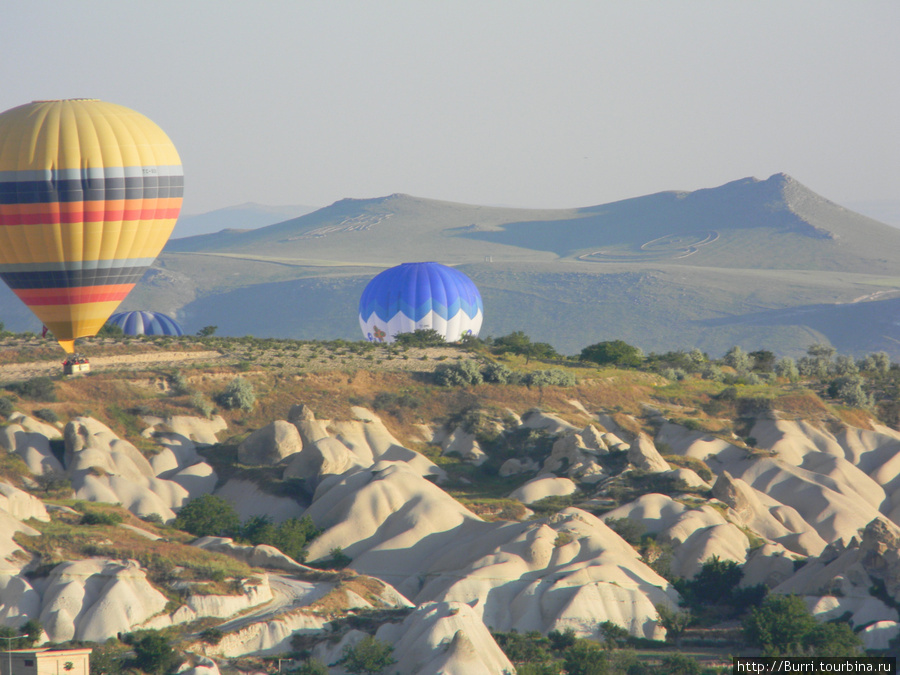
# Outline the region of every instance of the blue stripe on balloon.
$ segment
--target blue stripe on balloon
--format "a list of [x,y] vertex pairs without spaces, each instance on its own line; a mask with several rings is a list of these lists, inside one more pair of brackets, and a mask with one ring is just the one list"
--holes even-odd
[[366,287],[360,301],[360,315],[367,320],[373,313],[385,323],[400,312],[415,321],[419,321],[431,311],[447,320],[461,311],[471,318],[484,311],[480,294],[472,281],[464,274],[452,268],[436,263],[406,263],[380,273]]

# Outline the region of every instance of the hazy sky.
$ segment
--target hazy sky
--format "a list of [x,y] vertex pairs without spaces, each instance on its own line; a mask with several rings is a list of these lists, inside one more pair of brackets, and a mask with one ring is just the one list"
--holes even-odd
[[376,197],[398,192],[460,202],[531,207],[588,206],[665,190],[711,187],[743,177],[786,172],[820,194],[842,204],[900,197],[900,1],[753,1],[525,0],[365,1],[82,0],[65,2],[9,2],[0,12],[0,111],[37,99],[95,97],[137,109],[160,125],[176,143],[185,168],[185,214],[245,203],[324,205],[345,197]]

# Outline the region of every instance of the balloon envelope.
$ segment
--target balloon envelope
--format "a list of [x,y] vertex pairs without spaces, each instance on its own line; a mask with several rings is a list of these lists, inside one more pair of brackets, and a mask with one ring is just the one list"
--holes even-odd
[[359,320],[363,335],[371,342],[393,342],[395,335],[422,329],[434,329],[449,342],[453,342],[468,334],[477,336],[483,322],[483,305],[481,295],[473,282],[462,272],[435,262],[405,263],[380,273],[369,282],[361,297],[359,308]]
[[119,326],[126,335],[149,335],[180,336],[184,335],[183,329],[175,320],[164,314],[147,311],[132,311],[112,314],[107,323]]
[[182,203],[183,175],[179,155],[167,135],[147,117],[122,106],[97,100],[77,99],[54,101],[38,101],[0,113],[0,276],[53,334],[68,353],[73,351],[75,338],[96,334],[162,249],[174,227]]

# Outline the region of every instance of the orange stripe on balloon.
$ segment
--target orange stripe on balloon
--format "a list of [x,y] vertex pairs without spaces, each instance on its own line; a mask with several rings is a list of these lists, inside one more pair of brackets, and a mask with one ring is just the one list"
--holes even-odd
[[24,205],[0,205],[0,226],[55,224],[69,224],[87,222],[102,222],[122,220],[160,220],[177,218],[180,211],[182,202],[182,198],[166,198],[150,200],[111,200],[107,202],[77,202],[31,205],[39,208],[23,208]]
[[122,301],[135,285],[129,284],[108,285],[84,287],[40,289],[15,289],[14,293],[28,306],[50,305],[67,305],[111,301]]

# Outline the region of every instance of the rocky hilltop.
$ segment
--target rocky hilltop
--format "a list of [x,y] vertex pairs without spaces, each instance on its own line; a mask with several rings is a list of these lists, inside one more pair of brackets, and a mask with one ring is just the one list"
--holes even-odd
[[[38,643],[106,643],[126,634],[160,629],[175,637],[189,673],[262,672],[265,658],[313,658],[343,674],[339,661],[349,648],[371,637],[392,647],[398,673],[514,673],[514,665],[497,643],[497,634],[566,634],[603,642],[609,624],[651,644],[664,645],[668,634],[660,613],[681,608],[680,579],[692,579],[709,560],[734,561],[743,572],[742,587],[762,584],[770,594],[797,594],[818,620],[848,620],[868,649],[883,650],[900,635],[900,433],[868,413],[842,407],[797,384],[772,378],[767,398],[743,385],[702,384],[675,391],[671,380],[651,372],[589,368],[581,364],[575,385],[535,387],[487,383],[455,389],[429,384],[426,371],[243,369],[260,398],[242,410],[223,406],[208,416],[186,410],[237,377],[226,369],[197,366],[176,375],[134,371],[109,372],[55,383],[56,403],[32,401],[26,388],[10,399],[0,437],[3,460],[0,493],[0,624],[16,629],[38,620]],[[194,537],[171,526],[179,512],[205,494],[223,498],[244,521],[262,516],[274,525],[308,517],[319,531],[298,560],[273,547],[220,536]],[[641,542],[627,535],[622,523],[641,528]]]

